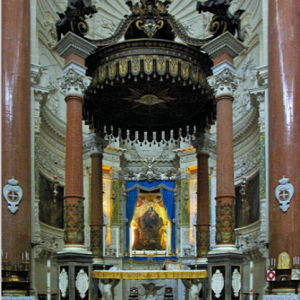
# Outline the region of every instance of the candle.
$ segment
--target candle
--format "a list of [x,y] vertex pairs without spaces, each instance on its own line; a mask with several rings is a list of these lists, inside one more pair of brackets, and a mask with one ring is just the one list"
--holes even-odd
[[119,257],[119,229],[117,226],[116,231],[116,257]]
[[[51,263],[49,259],[47,261],[47,300],[51,300]],[[25,253],[26,255],[26,252]]]
[[24,253],[22,251],[22,261],[24,261]]
[[197,241],[196,230],[196,226],[193,227],[194,233],[194,254],[196,258],[197,256]]
[[250,294],[249,296],[249,300],[253,300],[253,263],[254,262],[250,261],[250,265],[249,266],[250,270],[249,279],[249,290]]
[[8,253],[6,251],[5,256],[6,261],[8,258]]
[[107,227],[103,226],[103,256],[105,256],[105,242],[106,232],[106,228]]
[[1,251],[1,255],[3,258],[3,248]]
[[130,257],[132,257],[132,249],[133,235],[132,228],[130,225],[129,230],[129,234],[130,232],[129,239],[129,245]]
[[166,256],[170,255],[169,254],[169,227],[168,225],[166,232]]

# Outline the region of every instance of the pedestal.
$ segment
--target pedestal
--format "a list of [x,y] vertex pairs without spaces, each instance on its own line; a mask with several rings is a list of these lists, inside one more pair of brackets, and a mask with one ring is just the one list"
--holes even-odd
[[59,300],[92,300],[92,294],[93,280],[92,276],[93,268],[93,259],[95,255],[88,254],[72,253],[60,253],[55,256],[56,261],[58,265],[58,274]]
[[[242,299],[242,267],[244,255],[237,253],[224,253],[222,254],[211,254],[207,255],[208,263],[208,278],[210,279],[208,283],[209,289],[209,300],[237,300]],[[234,277],[233,275],[234,271],[235,273]],[[223,277],[223,283],[221,282]],[[238,275],[236,275],[238,271]]]

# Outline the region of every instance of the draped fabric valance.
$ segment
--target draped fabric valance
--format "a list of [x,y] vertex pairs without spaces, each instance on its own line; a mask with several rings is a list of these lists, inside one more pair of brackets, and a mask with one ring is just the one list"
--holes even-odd
[[163,201],[168,217],[172,224],[171,243],[171,251],[175,253],[175,224],[172,222],[175,217],[175,203],[174,199],[175,181],[157,181],[153,180],[152,182],[144,181],[130,181],[126,182],[126,187],[125,191],[127,192],[126,205],[126,217],[128,221],[126,228],[126,246],[129,251],[129,229],[134,213],[137,202],[140,189],[144,190],[149,191],[160,189],[162,195]]

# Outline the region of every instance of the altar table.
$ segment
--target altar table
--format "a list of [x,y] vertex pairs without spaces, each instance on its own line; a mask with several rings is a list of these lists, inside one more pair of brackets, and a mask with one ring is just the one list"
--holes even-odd
[[207,278],[207,270],[138,270],[134,271],[120,270],[116,271],[104,270],[95,270],[92,277],[101,279],[105,278],[116,279],[182,279],[203,278]]

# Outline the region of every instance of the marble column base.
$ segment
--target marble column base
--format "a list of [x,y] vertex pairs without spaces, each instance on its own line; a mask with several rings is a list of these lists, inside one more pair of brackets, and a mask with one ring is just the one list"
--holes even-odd
[[238,250],[235,244],[219,244],[221,245],[216,245],[214,249],[207,254],[224,253],[236,253],[241,254],[242,252]]
[[88,254],[92,254],[92,252],[87,249],[84,245],[69,244],[65,244],[62,250],[57,254],[66,253],[79,253]]

